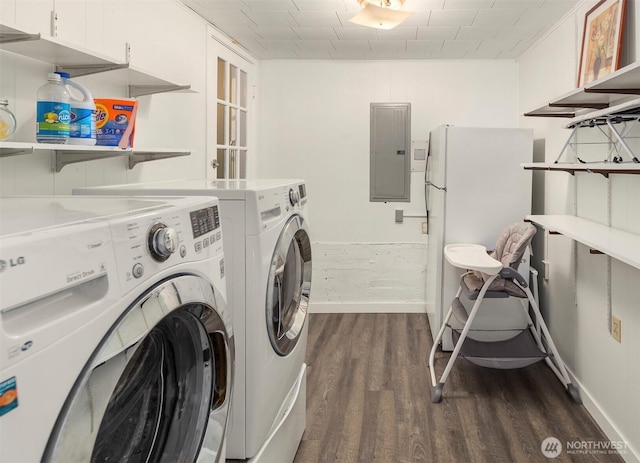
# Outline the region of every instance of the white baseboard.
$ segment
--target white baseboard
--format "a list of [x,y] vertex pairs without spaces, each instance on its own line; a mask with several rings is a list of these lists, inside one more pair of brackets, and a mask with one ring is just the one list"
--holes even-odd
[[[603,409],[599,405],[579,381],[575,379],[575,375],[569,370],[570,375],[577,384],[579,388],[580,396],[585,407],[600,427],[609,440],[616,443],[625,442],[625,449],[621,451],[621,455],[626,463],[640,463],[640,455],[637,449],[633,448],[624,437]],[[566,399],[570,400],[568,395]]]
[[426,304],[423,302],[332,302],[311,302],[309,305],[309,312],[312,313],[426,313]]

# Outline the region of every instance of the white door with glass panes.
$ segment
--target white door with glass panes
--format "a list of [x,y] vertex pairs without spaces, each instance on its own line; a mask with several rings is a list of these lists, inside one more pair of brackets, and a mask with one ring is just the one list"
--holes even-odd
[[250,130],[254,130],[250,125],[254,97],[253,82],[254,63],[249,61],[249,56],[241,56],[226,47],[210,35],[208,55],[208,111],[207,158],[207,178],[234,179],[247,178],[247,164],[253,162],[250,158]]

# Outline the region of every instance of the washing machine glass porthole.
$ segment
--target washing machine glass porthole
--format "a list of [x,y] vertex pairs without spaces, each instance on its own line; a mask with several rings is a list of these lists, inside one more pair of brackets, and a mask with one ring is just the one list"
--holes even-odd
[[201,345],[207,342],[206,334],[200,323],[188,311],[178,311],[165,318],[129,352],[121,353],[131,357],[117,382],[102,419],[91,458],[91,462],[122,461],[133,463],[172,461],[194,461],[199,451],[199,441],[195,442],[191,430],[203,429],[205,424],[201,421],[207,417],[198,412],[203,405],[207,410],[210,404],[212,381],[211,363],[207,369],[197,367],[205,364],[205,355]]
[[88,461],[95,462],[194,462],[203,451],[213,456],[221,451],[227,419],[230,392],[233,351],[231,334],[216,309],[216,290],[193,276],[181,276],[156,288],[127,311],[103,341],[74,387],[59,418],[43,458],[44,462]]
[[287,223],[283,229],[278,240],[271,263],[268,284],[266,309],[268,334],[273,348],[279,355],[284,356],[291,352],[297,343],[306,319],[311,283],[311,247],[306,225],[301,216],[295,215]]

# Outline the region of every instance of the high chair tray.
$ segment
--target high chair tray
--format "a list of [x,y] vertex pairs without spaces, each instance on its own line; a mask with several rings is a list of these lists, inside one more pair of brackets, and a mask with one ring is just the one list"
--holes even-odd
[[501,262],[493,258],[488,254],[485,246],[474,244],[451,244],[444,247],[444,253],[447,260],[450,264],[456,267],[471,270],[476,270],[491,275],[497,274],[503,267]]

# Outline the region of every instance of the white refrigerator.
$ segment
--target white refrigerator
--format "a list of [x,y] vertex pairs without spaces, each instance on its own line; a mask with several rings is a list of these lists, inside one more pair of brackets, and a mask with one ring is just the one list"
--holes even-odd
[[[433,130],[430,134],[425,181],[425,201],[427,210],[428,238],[426,280],[426,292],[427,312],[432,334],[435,338],[459,286],[461,270],[449,265],[443,255],[444,246],[453,243],[473,243],[485,245],[489,251],[493,248],[500,232],[511,223],[522,221],[531,209],[531,193],[532,187],[531,172],[521,167],[521,163],[532,162],[533,147],[533,131],[529,129],[505,128],[481,128],[459,127],[443,125]],[[482,319],[483,311],[479,312],[477,326],[510,326],[510,312],[496,313],[491,311],[496,320]],[[449,329],[442,342],[442,350],[453,350]]]

